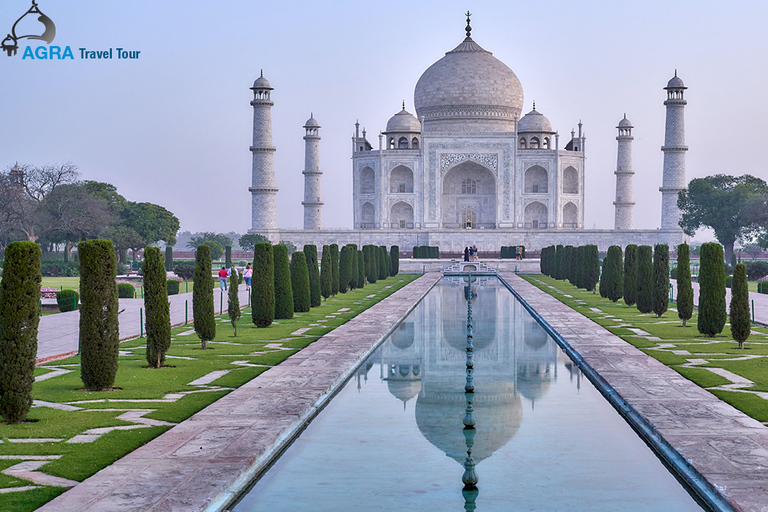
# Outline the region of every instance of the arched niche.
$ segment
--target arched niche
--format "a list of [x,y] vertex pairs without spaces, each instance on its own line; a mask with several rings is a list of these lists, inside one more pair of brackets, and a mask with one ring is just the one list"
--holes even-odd
[[543,167],[536,165],[526,170],[524,176],[524,189],[526,193],[548,193],[548,173]]
[[400,201],[393,205],[390,211],[390,217],[391,227],[397,229],[413,229],[414,225],[414,213],[413,208],[410,204]]
[[578,208],[573,202],[569,202],[564,205],[563,210],[563,228],[578,228]]
[[408,167],[400,165],[393,169],[390,174],[390,193],[413,193],[414,189],[414,182],[413,171]]
[[360,211],[360,227],[363,229],[371,229],[375,228],[375,208],[370,202],[366,202],[362,204]]
[[570,194],[579,194],[579,185],[578,172],[573,166],[567,166],[563,173],[563,193]]
[[360,194],[375,194],[375,174],[373,170],[369,167],[365,167],[360,171],[359,180]]
[[536,201],[526,205],[524,212],[524,217],[525,227],[529,229],[544,229],[547,227],[548,219],[548,214],[547,207],[540,202]]

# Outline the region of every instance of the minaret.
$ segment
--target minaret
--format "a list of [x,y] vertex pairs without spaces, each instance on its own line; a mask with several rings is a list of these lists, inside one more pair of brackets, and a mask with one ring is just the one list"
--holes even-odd
[[633,208],[635,204],[633,200],[633,193],[632,180],[634,173],[632,166],[632,145],[633,137],[631,131],[633,127],[625,114],[623,119],[619,123],[617,127],[619,135],[615,138],[618,142],[618,148],[617,169],[614,174],[616,175],[616,194],[614,203],[615,207],[615,230],[629,230],[633,229]]
[[252,155],[252,185],[249,189],[252,195],[252,228],[248,232],[263,234],[271,238],[277,236],[276,205],[276,192],[274,168],[274,153],[276,149],[272,144],[271,108],[274,104],[270,97],[273,89],[264,77],[262,71],[261,75],[253,84],[254,99],[250,103],[254,108],[253,125],[253,144],[250,148]]
[[304,207],[304,222],[303,226],[305,230],[318,230],[322,229],[322,207],[324,203],[321,200],[321,181],[322,172],[319,167],[319,142],[321,138],[319,135],[320,124],[311,116],[304,126],[306,132],[304,137],[305,143],[305,170],[303,171],[304,177],[304,201],[301,203]]
[[680,211],[677,206],[678,193],[686,188],[685,153],[689,148],[685,145],[684,126],[684,108],[687,103],[684,99],[684,90],[687,89],[675,70],[675,76],[670,80],[665,88],[667,92],[667,99],[664,103],[666,110],[665,144],[661,149],[664,155],[663,171],[662,196],[661,229],[679,230]]

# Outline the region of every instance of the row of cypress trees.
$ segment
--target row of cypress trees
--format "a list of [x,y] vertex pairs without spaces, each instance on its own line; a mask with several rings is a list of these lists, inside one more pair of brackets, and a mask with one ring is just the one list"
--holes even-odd
[[557,279],[566,279],[577,287],[594,292],[600,276],[599,259],[599,253],[596,245],[572,246],[553,245],[542,249],[541,254],[541,273]]

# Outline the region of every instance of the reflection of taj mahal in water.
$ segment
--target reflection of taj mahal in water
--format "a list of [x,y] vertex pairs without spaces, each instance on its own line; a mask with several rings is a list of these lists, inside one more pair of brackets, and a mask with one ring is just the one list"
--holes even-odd
[[302,243],[375,243],[379,245],[438,245],[444,250],[455,250],[474,244],[484,251],[497,251],[503,245],[525,245],[533,250],[555,243],[574,244],[597,243],[602,250],[612,243],[679,243],[682,239],[676,202],[678,190],[685,189],[684,84],[676,75],[667,85],[667,126],[664,153],[661,230],[634,230],[631,157],[632,125],[625,117],[618,124],[618,155],[616,171],[615,226],[613,230],[584,230],[585,135],[581,124],[564,140],[535,106],[524,116],[523,87],[513,71],[472,39],[468,17],[465,40],[427,69],[416,83],[414,97],[415,116],[404,107],[387,122],[386,129],[373,139],[357,123],[352,140],[353,230],[323,230],[320,162],[319,158],[320,124],[313,116],[305,123],[304,230],[277,229],[271,122],[272,86],[262,75],[254,84],[254,115],[252,205],[252,232],[263,233],[275,241],[281,239]]
[[[407,407],[415,407],[415,417],[419,431],[430,443],[461,464],[465,462],[467,449],[462,431],[462,419],[465,414],[465,370],[467,334],[467,302],[454,286],[439,286],[425,297],[423,307],[418,307],[380,348],[381,379],[385,380],[390,393]],[[474,301],[474,413],[478,427],[472,452],[477,463],[487,458],[504,445],[515,435],[523,419],[525,398],[533,408],[536,401],[545,397],[551,382],[556,378],[558,351],[555,343],[512,295],[493,278]],[[429,311],[441,311],[440,319]]]

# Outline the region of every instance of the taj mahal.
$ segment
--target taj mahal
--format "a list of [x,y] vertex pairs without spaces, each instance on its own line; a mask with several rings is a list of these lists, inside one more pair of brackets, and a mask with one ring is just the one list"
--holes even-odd
[[252,233],[265,234],[271,241],[288,240],[299,246],[306,244],[354,244],[398,245],[405,250],[417,245],[439,246],[441,250],[457,252],[467,245],[476,245],[480,251],[498,251],[502,245],[523,245],[534,251],[552,244],[576,245],[597,244],[602,251],[612,244],[680,244],[684,236],[678,224],[677,193],[686,187],[684,120],[684,83],[676,74],[667,84],[664,162],[661,179],[662,217],[660,229],[633,230],[632,124],[625,116],[618,122],[615,210],[614,229],[584,229],[586,136],[581,122],[563,141],[544,114],[534,108],[523,115],[523,87],[512,70],[473,40],[468,12],[465,39],[422,73],[415,86],[413,115],[405,105],[387,121],[386,128],[371,140],[357,122],[352,140],[353,229],[329,229],[323,228],[320,156],[320,123],[312,115],[305,124],[304,223],[303,230],[278,229],[271,115],[273,88],[263,74],[253,83],[252,187]]

